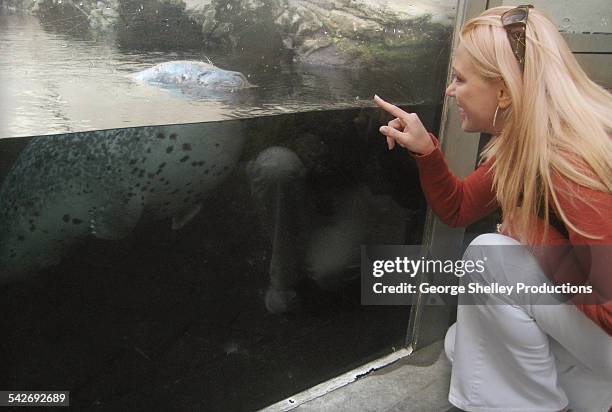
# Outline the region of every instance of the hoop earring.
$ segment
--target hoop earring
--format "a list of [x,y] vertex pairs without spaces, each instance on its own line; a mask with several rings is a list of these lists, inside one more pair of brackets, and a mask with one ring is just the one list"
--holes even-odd
[[496,108],[493,119],[493,123],[492,124],[493,130],[496,130],[495,123],[496,125],[496,121],[499,109],[500,109],[499,104]]

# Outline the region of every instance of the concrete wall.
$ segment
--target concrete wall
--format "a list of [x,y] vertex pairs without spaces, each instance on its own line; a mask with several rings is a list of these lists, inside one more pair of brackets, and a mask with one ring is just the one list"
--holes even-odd
[[[553,20],[568,42],[577,59],[585,70],[594,81],[612,91],[612,0],[581,0],[577,1],[569,0],[531,0],[530,3],[542,10]],[[516,5],[528,3],[524,0],[488,0],[488,6],[493,7],[499,5]]]
[[533,0],[529,1],[521,0],[502,0],[503,5],[517,5],[529,3],[542,10],[556,23],[560,31],[571,33],[608,33],[612,34],[612,2],[608,0]]

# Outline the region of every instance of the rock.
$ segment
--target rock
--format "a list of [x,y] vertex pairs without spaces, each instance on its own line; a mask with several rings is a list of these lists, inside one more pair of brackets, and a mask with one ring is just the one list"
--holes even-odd
[[[382,67],[391,64],[399,67],[426,54],[437,55],[448,43],[454,21],[455,9],[442,0],[413,0],[408,3],[403,0],[149,0],[83,0],[73,13],[84,15],[92,30],[116,34],[121,46],[135,48],[168,48],[173,50],[197,47],[241,55],[246,59],[254,58],[253,66],[280,67],[285,63],[296,61],[312,64],[353,69]],[[42,0],[39,4],[52,5],[59,0]],[[70,5],[73,0],[65,0]]]
[[[224,23],[238,20],[236,16],[247,25],[259,24],[270,37],[279,37],[281,46],[295,53],[295,60],[312,64],[352,68],[375,67],[381,64],[389,64],[389,60],[384,57],[388,51],[395,58],[402,54],[397,51],[403,49],[405,58],[415,58],[410,54],[417,49],[438,49],[448,42],[455,10],[440,2],[423,3],[416,1],[409,5],[404,2],[376,0],[365,2],[350,0],[231,0],[232,14],[225,13],[206,14],[204,25],[205,30],[213,29],[207,37],[211,46],[238,45],[242,43],[240,31],[232,30],[222,30]],[[228,0],[213,0],[207,8],[217,10]],[[402,61],[395,61],[400,66]],[[436,16],[435,22],[431,16]]]
[[378,22],[357,17],[345,11],[338,10],[334,10],[330,13],[329,24],[334,30],[335,35],[344,36],[353,38],[359,36],[380,37],[383,27]]

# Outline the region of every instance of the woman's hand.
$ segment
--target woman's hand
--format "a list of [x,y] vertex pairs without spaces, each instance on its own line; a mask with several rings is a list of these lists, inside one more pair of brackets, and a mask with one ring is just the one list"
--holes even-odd
[[389,150],[393,149],[396,143],[402,147],[412,152],[420,155],[424,155],[429,153],[435,149],[434,143],[416,113],[407,113],[398,107],[383,100],[375,94],[374,99],[375,104],[396,118],[388,122],[388,126],[383,126],[379,129],[382,134],[386,136]]

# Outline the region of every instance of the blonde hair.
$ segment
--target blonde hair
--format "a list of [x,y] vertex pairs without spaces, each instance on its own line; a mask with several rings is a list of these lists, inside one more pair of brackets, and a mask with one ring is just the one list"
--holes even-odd
[[578,63],[553,23],[535,8],[529,11],[526,33],[526,50],[524,74],[514,56],[505,30],[502,26],[500,15],[512,7],[496,7],[469,21],[462,30],[461,43],[469,53],[478,74],[488,80],[503,79],[511,97],[511,107],[499,113],[504,117],[503,131],[484,148],[481,161],[492,159],[493,184],[503,214],[504,226],[512,228],[512,232],[521,242],[534,243],[538,215],[549,221],[549,198],[552,199],[556,214],[566,227],[586,237],[595,238],[592,234],[583,232],[569,221],[561,206],[553,182],[553,174],[585,187],[606,193],[612,193],[612,146],[610,135],[612,128],[612,95],[589,79]]

